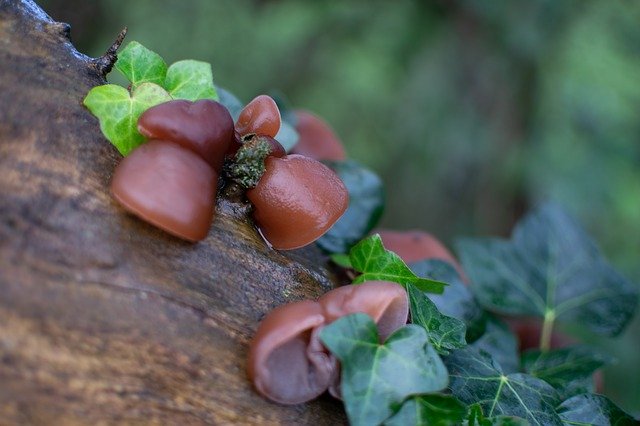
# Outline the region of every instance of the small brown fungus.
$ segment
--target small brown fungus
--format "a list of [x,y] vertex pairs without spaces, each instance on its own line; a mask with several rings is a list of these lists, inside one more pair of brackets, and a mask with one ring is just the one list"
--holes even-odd
[[111,186],[112,195],[124,208],[150,223],[178,237],[194,242],[205,238],[213,220],[215,196],[218,176],[211,166],[195,153],[171,142],[158,140],[152,140],[137,148],[118,165],[114,174]]
[[261,323],[251,343],[248,359],[248,375],[258,392],[270,400],[284,404],[298,404],[314,399],[326,390],[337,374],[337,361],[321,344],[318,334],[325,322],[320,305],[316,302],[306,300],[280,306],[269,313]]
[[370,281],[362,284],[348,285],[331,290],[317,300],[322,307],[327,324],[343,316],[359,312],[367,314],[372,317],[378,328],[380,338],[383,342],[388,336],[407,322],[409,310],[409,302],[405,289],[398,284],[386,281]]
[[234,140],[234,122],[228,110],[220,103],[210,100],[199,100],[195,102],[184,100],[173,100],[150,108],[141,115],[138,121],[138,129],[143,136],[152,139],[159,139],[172,141],[196,153],[206,161],[219,173],[226,154]]

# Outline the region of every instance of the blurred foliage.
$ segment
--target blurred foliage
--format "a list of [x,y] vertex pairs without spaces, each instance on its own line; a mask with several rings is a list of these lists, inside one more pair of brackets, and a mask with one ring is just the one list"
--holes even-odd
[[[41,4],[54,18],[72,23],[72,38],[81,51],[96,57],[103,53],[123,26],[129,26],[128,40],[137,40],[163,55],[168,62],[191,57],[213,63],[215,81],[247,101],[257,94],[279,89],[295,106],[313,110],[328,120],[342,138],[351,157],[380,173],[387,187],[387,206],[383,226],[401,229],[422,228],[449,242],[457,235],[507,235],[518,216],[541,200],[553,198],[574,213],[601,243],[607,256],[636,282],[640,282],[640,27],[640,1],[550,0],[330,1],[303,2],[292,0],[153,0],[40,0]],[[619,341],[600,343],[614,350],[621,363],[607,371],[607,393],[624,407],[640,412],[640,368],[636,354],[640,353],[640,318]]]

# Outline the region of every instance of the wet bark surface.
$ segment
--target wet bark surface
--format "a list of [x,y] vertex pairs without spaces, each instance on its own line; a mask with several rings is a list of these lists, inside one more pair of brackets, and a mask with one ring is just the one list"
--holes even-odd
[[290,408],[270,403],[253,392],[245,372],[247,344],[264,314],[274,307],[288,301],[317,297],[334,286],[323,255],[313,248],[284,253],[270,250],[256,233],[244,203],[218,198],[216,219],[207,239],[197,244],[182,242],[126,213],[112,200],[107,188],[120,155],[100,133],[98,122],[80,103],[91,87],[105,83],[103,63],[78,53],[68,40],[69,26],[53,21],[33,3],[25,0],[0,0],[0,424],[123,424],[342,424],[346,422],[341,404],[326,397]]

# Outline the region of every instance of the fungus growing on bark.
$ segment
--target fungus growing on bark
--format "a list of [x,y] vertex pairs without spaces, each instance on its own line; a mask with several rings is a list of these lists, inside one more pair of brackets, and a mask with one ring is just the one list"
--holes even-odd
[[111,186],[112,195],[124,208],[150,223],[178,237],[194,242],[203,239],[207,234],[213,219],[215,196],[218,176],[208,163],[195,153],[172,142],[157,140],[152,140],[138,147],[118,165],[114,174]]
[[248,375],[258,392],[269,399],[284,404],[298,404],[315,398],[324,392],[337,374],[337,361],[322,345],[318,336],[319,331],[325,322],[321,306],[316,302],[306,300],[280,306],[269,313],[260,324],[251,344],[248,359]]
[[220,103],[210,100],[199,100],[195,102],[184,100],[174,100],[151,107],[142,114],[138,121],[138,129],[141,134],[150,139],[168,140],[180,145],[196,153],[211,165],[215,171],[219,172],[227,152],[234,138],[234,125],[232,117],[226,108]]

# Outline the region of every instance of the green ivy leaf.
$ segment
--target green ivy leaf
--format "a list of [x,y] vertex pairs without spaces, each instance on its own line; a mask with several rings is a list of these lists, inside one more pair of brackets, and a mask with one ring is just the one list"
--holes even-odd
[[118,58],[115,64],[115,68],[119,71],[132,83],[132,87],[135,88],[139,85],[146,82],[163,85],[167,74],[167,65],[161,56],[154,52],[148,49],[138,42],[132,41],[125,46],[118,54]]
[[547,351],[533,350],[525,352],[522,356],[522,365],[526,372],[547,382],[557,390],[563,400],[580,393],[593,391],[593,373],[603,366],[612,363],[614,359],[588,346],[580,345]]
[[487,418],[483,415],[481,406],[478,404],[474,404],[469,407],[469,413],[467,419],[463,424],[466,426],[529,426],[529,422],[519,417],[501,415]]
[[161,87],[153,83],[141,83],[130,93],[123,87],[111,84],[99,86],[92,88],[84,100],[84,105],[99,119],[102,132],[109,141],[126,157],[132,150],[144,142],[144,137],[137,131],[137,122],[140,115],[148,108],[171,99],[168,93]]
[[386,250],[379,235],[376,234],[361,241],[351,249],[349,255],[352,266],[355,270],[362,273],[354,280],[354,284],[375,280],[391,281],[406,286],[410,284],[414,285],[422,291],[433,293],[443,293],[446,283],[426,278],[422,278],[415,275],[398,255],[393,252]]
[[621,426],[627,426],[638,425],[639,421],[635,419],[618,407],[606,397],[602,395],[590,394],[579,394],[563,402],[557,409],[557,413],[563,421],[565,425],[599,425],[606,426],[610,425]]
[[335,171],[344,183],[349,193],[349,205],[344,215],[316,242],[322,249],[331,253],[345,253],[372,230],[378,222],[384,207],[384,189],[382,181],[375,173],[355,161],[349,160],[337,162],[326,162],[327,165]]
[[461,424],[466,414],[466,407],[452,396],[446,395],[432,394],[434,395],[421,395],[412,397],[404,402],[399,412],[385,422],[384,425],[389,426],[422,425],[429,426],[453,426]]
[[324,327],[320,334],[321,341],[341,362],[341,390],[347,414],[352,425],[372,425],[379,424],[397,411],[401,404],[408,396],[439,391],[446,387],[448,380],[447,371],[439,356],[429,344],[426,331],[421,327],[414,325],[408,325],[391,334],[384,344],[380,344],[376,325],[370,317],[361,312],[343,317]]
[[425,293],[419,290],[414,285],[408,284],[407,291],[410,303],[410,310],[412,323],[424,327],[428,333],[429,341],[440,354],[446,355],[452,350],[461,348],[467,345],[465,338],[466,328],[465,324],[459,319],[443,315]]
[[481,337],[471,344],[475,349],[486,352],[491,355],[492,359],[500,366],[503,372],[508,373],[519,372],[518,341],[507,325],[502,321],[492,316],[488,316],[486,324],[485,332]]
[[592,331],[607,335],[616,335],[622,331],[631,318],[638,301],[638,290],[607,263],[591,239],[574,220],[558,207],[552,204],[547,204],[526,216],[515,228],[511,240],[491,239],[463,240],[458,246],[464,268],[473,282],[478,300],[486,309],[509,315],[532,315],[545,318],[548,339],[555,320],[582,324]]
[[467,329],[466,338],[468,342],[475,340],[483,334],[485,330],[486,316],[468,286],[463,283],[462,279],[455,268],[447,262],[436,259],[430,259],[412,263],[407,266],[418,276],[448,283],[449,284],[441,295],[431,295],[430,298],[444,315],[462,320],[466,325]]
[[478,402],[489,417],[501,415],[522,417],[533,425],[562,425],[561,421],[553,408],[561,402],[554,388],[542,380],[529,375],[519,373],[505,374],[499,365],[495,363],[489,354],[471,347],[468,347],[454,352],[444,360],[450,374],[450,388],[454,396],[464,403],[471,404]]
[[205,62],[193,60],[183,60],[174,63],[168,68],[165,81],[164,86],[171,96],[175,99],[184,99],[192,101],[203,99],[207,99],[218,100],[217,92],[214,86],[213,81],[211,65]]

